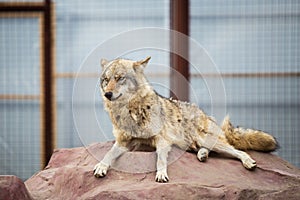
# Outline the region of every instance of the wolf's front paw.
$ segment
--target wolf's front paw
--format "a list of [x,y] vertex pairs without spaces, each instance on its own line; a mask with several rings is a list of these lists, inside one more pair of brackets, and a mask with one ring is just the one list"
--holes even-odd
[[157,171],[156,176],[155,178],[156,182],[162,182],[160,183],[167,182],[169,181],[169,178],[166,171],[164,170],[160,170],[162,171]]
[[207,160],[209,152],[208,149],[204,148],[200,148],[200,149],[197,154],[197,159],[198,157],[199,161],[203,162]]
[[249,157],[249,158],[246,159],[242,161],[243,164],[245,168],[251,170],[255,168],[256,166],[256,161]]
[[98,178],[103,177],[107,174],[107,171],[109,167],[110,166],[105,164],[101,162],[97,164],[96,164],[94,168],[94,176]]

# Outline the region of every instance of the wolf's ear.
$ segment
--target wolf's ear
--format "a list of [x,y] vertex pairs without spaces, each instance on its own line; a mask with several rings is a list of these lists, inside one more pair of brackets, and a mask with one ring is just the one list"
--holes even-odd
[[101,67],[104,68],[105,66],[106,65],[107,65],[109,61],[103,58],[101,60]]
[[148,57],[147,57],[143,60],[135,62],[134,65],[135,66],[141,66],[141,64],[144,68],[146,66],[148,62],[151,58],[149,55]]

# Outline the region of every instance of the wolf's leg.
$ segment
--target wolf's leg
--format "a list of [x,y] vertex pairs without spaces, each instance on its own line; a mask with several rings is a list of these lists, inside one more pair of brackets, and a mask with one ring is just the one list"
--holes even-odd
[[219,140],[213,148],[212,150],[219,153],[223,153],[232,156],[241,160],[245,168],[249,169],[253,169],[256,167],[256,163],[246,152],[235,149],[234,147],[227,143]]
[[171,149],[171,145],[170,145],[164,140],[158,141],[158,144],[156,145],[157,161],[157,170],[155,180],[158,182],[168,182],[169,180],[169,178],[167,174],[167,160],[168,154]]
[[224,132],[222,130],[215,122],[211,121],[208,124],[208,132],[213,134],[207,138],[205,142],[206,148],[207,146],[209,150],[210,149],[219,153],[223,153],[232,156],[241,160],[245,168],[250,169],[252,169],[256,167],[256,163],[246,152],[235,149],[234,147],[227,143]]
[[95,165],[94,170],[94,176],[98,178],[100,177],[104,177],[107,173],[107,171],[113,160],[117,158],[123,154],[124,153],[128,151],[128,148],[126,147],[121,146],[116,142],[113,146],[106,154],[102,160],[102,161]]
[[204,134],[205,133],[199,133],[198,137],[196,137],[196,142],[200,148],[198,151],[197,156],[198,160],[202,162],[206,161],[208,159],[209,151],[212,150],[213,146],[216,144],[219,135],[224,135],[221,128],[211,119],[209,118],[206,119],[207,126],[205,132],[206,132],[205,136],[200,136]]

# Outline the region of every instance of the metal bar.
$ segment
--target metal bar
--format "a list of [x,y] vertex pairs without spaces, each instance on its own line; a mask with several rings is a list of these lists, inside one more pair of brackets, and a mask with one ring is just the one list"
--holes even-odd
[[216,13],[212,14],[205,14],[197,13],[196,15],[192,16],[194,20],[212,19],[216,20],[221,19],[245,19],[264,18],[262,19],[271,18],[283,18],[283,19],[287,17],[299,17],[300,15],[300,13],[296,12],[290,13],[292,12],[283,12],[281,13],[256,13],[238,14],[227,13],[225,14],[220,14]]
[[252,73],[224,73],[218,74],[212,73],[194,74],[192,74],[189,76],[198,78],[202,77],[215,78],[213,77],[231,78],[253,78],[257,77],[261,78],[265,78],[272,77],[270,78],[277,77],[300,77],[300,72],[267,72],[259,73],[256,72]]
[[[57,73],[55,74],[55,78],[75,78],[73,79],[78,78],[100,78],[100,74],[95,72],[87,73],[82,73],[69,72],[65,73]],[[146,76],[149,77],[168,77],[169,75],[169,73],[146,73]]]
[[12,94],[0,94],[0,100],[39,100],[40,98],[40,96],[38,95],[28,95]]
[[[194,73],[190,74],[189,77],[198,78],[205,77],[212,78],[216,77],[231,78],[239,78],[250,77],[248,78],[263,77],[300,77],[300,72],[265,72],[261,73],[256,72],[252,73],[219,73],[221,74],[213,73],[201,73],[203,74]],[[57,78],[99,78],[100,74],[95,72],[87,73],[86,73],[66,72],[68,73],[57,73],[54,75],[56,79]],[[149,77],[167,77],[171,75],[168,73],[147,73],[146,75]]]
[[0,2],[0,12],[41,12],[45,10],[44,2]]
[[[180,56],[172,52],[180,52],[186,58],[188,58],[189,50],[188,39],[184,40],[177,38],[172,34],[170,34],[170,43],[171,48],[170,57],[170,64],[171,68],[170,77],[170,96],[176,99],[187,101],[189,100],[189,84],[188,86],[189,78],[189,61]],[[186,35],[189,35],[189,0],[171,0],[170,3],[170,26],[172,30],[177,31]]]
[[99,78],[100,76],[100,74],[95,72],[96,73],[78,73],[72,72],[68,72],[66,73],[57,73],[55,74],[55,78]]

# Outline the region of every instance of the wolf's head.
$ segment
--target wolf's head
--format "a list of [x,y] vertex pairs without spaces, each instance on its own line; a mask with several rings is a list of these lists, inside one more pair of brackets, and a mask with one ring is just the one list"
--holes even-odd
[[128,99],[140,88],[149,86],[147,81],[143,72],[144,67],[146,66],[151,57],[148,57],[143,60],[139,61],[135,61],[123,59],[118,59],[111,61],[107,61],[106,59],[102,59],[101,62],[102,68],[102,72],[100,80],[101,85],[100,85],[102,93],[106,99],[110,101],[114,101]]

